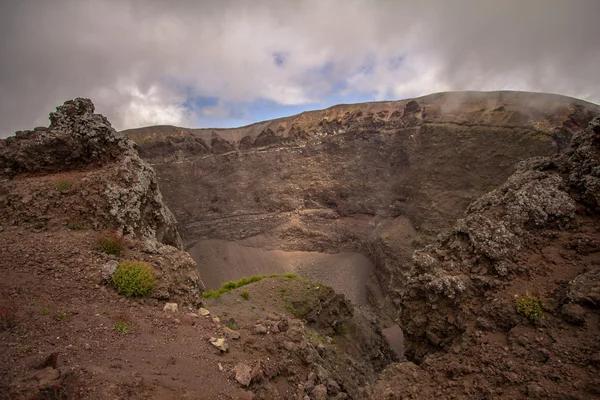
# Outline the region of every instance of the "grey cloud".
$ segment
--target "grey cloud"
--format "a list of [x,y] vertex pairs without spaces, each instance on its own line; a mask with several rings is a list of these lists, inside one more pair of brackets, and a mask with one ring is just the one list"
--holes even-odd
[[[221,104],[251,102],[261,98],[285,104],[319,103],[332,94],[336,84],[343,81],[345,92],[375,93],[376,99],[415,96],[441,90],[477,90],[512,89],[555,92],[600,102],[600,45],[599,2],[595,0],[411,1],[375,0],[238,1],[74,0],[7,0],[0,2],[0,135],[5,136],[17,130],[47,124],[47,113],[64,100],[78,96],[92,97],[99,111],[107,116],[118,129],[153,123],[174,123],[184,125],[202,125],[202,114],[183,107],[187,95],[218,97]],[[367,59],[373,62],[367,73],[363,67]],[[224,112],[212,106],[212,115]],[[391,62],[403,56],[401,63]]]

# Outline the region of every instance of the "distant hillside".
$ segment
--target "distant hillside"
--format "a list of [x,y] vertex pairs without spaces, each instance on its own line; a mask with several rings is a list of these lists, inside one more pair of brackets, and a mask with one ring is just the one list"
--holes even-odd
[[186,156],[211,153],[218,154],[234,150],[246,150],[251,148],[292,142],[325,133],[329,134],[348,129],[358,123],[363,128],[381,129],[412,126],[427,123],[446,123],[502,127],[531,127],[547,133],[566,124],[567,128],[579,125],[582,120],[589,120],[590,114],[600,112],[600,106],[560,95],[523,92],[501,91],[497,92],[450,92],[433,94],[414,99],[338,105],[323,110],[306,112],[292,116],[259,122],[238,128],[209,128],[193,129],[164,125],[144,127],[123,131],[138,144],[140,153],[145,157],[168,156]]

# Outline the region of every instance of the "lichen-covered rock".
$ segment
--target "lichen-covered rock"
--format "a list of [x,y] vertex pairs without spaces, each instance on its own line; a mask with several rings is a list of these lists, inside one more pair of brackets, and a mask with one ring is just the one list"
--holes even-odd
[[[17,132],[16,136],[0,141],[0,174],[4,174],[4,179],[0,179],[0,185],[8,195],[0,200],[5,200],[6,218],[21,223],[29,221],[38,228],[46,225],[50,216],[63,216],[65,225],[74,220],[98,229],[117,229],[127,236],[145,237],[182,249],[182,242],[176,228],[175,218],[163,202],[155,172],[148,164],[141,160],[130,141],[124,134],[116,132],[103,115],[93,114],[94,107],[90,99],[78,99],[66,102],[50,115],[51,123],[50,128],[37,128],[33,131]],[[28,186],[26,178],[10,179],[22,173],[47,173],[47,184],[34,191]]]
[[[562,229],[570,224],[575,216],[576,201],[581,200],[593,210],[597,210],[600,198],[600,117],[591,121],[587,130],[574,136],[571,149],[564,154],[553,158],[535,158],[519,163],[515,173],[501,186],[478,199],[469,206],[464,218],[459,220],[450,232],[439,237],[437,244],[428,246],[414,253],[412,267],[396,289],[394,303],[400,307],[399,319],[407,337],[411,356],[418,359],[433,350],[449,346],[457,340],[477,318],[484,318],[486,312],[501,325],[510,327],[512,319],[502,313],[507,308],[499,302],[479,302],[475,300],[484,294],[489,300],[496,289],[503,288],[519,269],[518,255],[533,242],[537,231],[551,227]],[[591,271],[578,277],[570,283],[568,296],[572,301],[600,305],[598,271]]]
[[154,238],[159,242],[171,245],[181,249],[182,243],[176,228],[176,221],[173,215],[163,202],[155,173],[149,165],[140,159],[134,149],[129,149],[123,155],[119,162],[104,170],[107,184],[102,192],[97,194],[89,205],[95,208],[98,214],[107,216],[126,234]]
[[94,106],[90,99],[79,98],[65,102],[50,114],[51,125],[47,128],[38,128],[28,131],[18,131],[15,136],[0,141],[0,172],[10,176],[25,172],[56,172],[69,170],[94,163],[101,163],[115,159],[132,146],[125,134],[116,132],[105,117],[94,113]]
[[600,117],[595,117],[589,124],[588,129],[573,136],[571,149],[556,160],[562,171],[568,174],[568,183],[579,190],[584,201],[594,209],[598,210],[600,206]]
[[595,269],[579,276],[569,283],[568,297],[573,301],[583,303],[587,303],[596,306],[600,306],[600,269]]

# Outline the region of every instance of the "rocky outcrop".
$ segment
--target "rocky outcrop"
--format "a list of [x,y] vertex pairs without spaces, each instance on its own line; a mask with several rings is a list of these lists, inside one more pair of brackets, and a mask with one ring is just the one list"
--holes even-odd
[[[470,205],[464,218],[459,220],[452,231],[441,236],[437,243],[415,252],[413,259],[413,268],[406,274],[404,283],[399,285],[395,302],[400,308],[400,319],[408,335],[414,342],[439,348],[448,346],[467,330],[470,322],[483,314],[481,307],[471,308],[466,305],[474,298],[505,287],[507,282],[519,272],[518,255],[534,241],[540,230],[553,228],[564,229],[573,222],[577,205],[570,193],[574,189],[586,199],[595,199],[600,193],[594,166],[598,165],[597,157],[600,147],[594,130],[600,119],[594,119],[587,130],[573,138],[573,148],[563,155],[552,158],[534,158],[518,164],[517,170],[503,185],[482,197]],[[416,353],[427,351],[417,345]]]
[[[50,115],[50,128],[37,128],[32,131],[17,132],[16,136],[0,141],[0,167],[6,178],[0,181],[0,192],[6,207],[6,218],[13,223],[28,223],[37,227],[45,226],[51,216],[61,215],[63,224],[75,221],[99,229],[116,229],[124,234],[152,238],[166,244],[181,248],[181,239],[177,231],[175,218],[163,202],[155,173],[150,166],[139,158],[130,140],[124,135],[115,131],[105,117],[93,113],[94,107],[90,99],[77,99],[66,102]],[[39,192],[29,190],[27,184],[28,174],[53,174],[39,180],[44,183]],[[21,179],[10,179],[21,174]]]
[[[146,261],[154,267],[158,283],[151,297],[161,301],[174,301],[195,306],[201,304],[201,293],[206,289],[199,276],[195,263],[187,253],[182,252],[182,242],[176,226],[175,218],[163,201],[154,170],[138,156],[133,143],[124,135],[115,131],[105,117],[93,113],[94,107],[89,99],[77,99],[66,102],[50,115],[51,125],[47,128],[37,128],[33,131],[17,132],[16,136],[0,141],[0,207],[4,210],[0,217],[0,226],[29,229],[34,232],[69,230],[80,231],[97,237],[108,233],[125,238],[125,257]],[[118,262],[114,257],[98,253],[97,268],[105,281]]]
[[[398,281],[394,296],[399,322],[404,331],[408,359],[420,365],[391,366],[382,376],[372,396],[420,394],[413,398],[427,398],[432,395],[446,397],[460,393],[476,398],[492,392],[501,399],[528,396],[534,398],[587,398],[597,392],[599,382],[590,357],[590,349],[597,348],[598,288],[598,267],[600,251],[597,245],[599,216],[597,199],[600,194],[597,169],[600,152],[599,117],[591,121],[587,129],[573,137],[571,149],[553,158],[534,158],[520,163],[515,173],[501,186],[472,203],[450,232],[440,235],[436,243],[414,253],[412,268]],[[567,355],[572,364],[567,373],[558,360]],[[435,388],[427,382],[444,380],[450,377],[449,381]],[[468,380],[468,376],[476,372],[482,379]],[[423,378],[415,381],[415,373]],[[576,384],[583,379],[587,384]],[[527,312],[538,307],[535,313]]]
[[78,98],[66,102],[50,114],[51,125],[47,128],[41,127],[33,130],[16,132],[15,136],[4,140],[0,140],[0,170],[5,174],[11,176],[22,172],[38,173],[42,172],[46,173],[70,170],[87,166],[91,164],[100,164],[115,160],[124,152],[131,147],[126,135],[116,132],[105,117],[94,113],[95,108],[90,99]]

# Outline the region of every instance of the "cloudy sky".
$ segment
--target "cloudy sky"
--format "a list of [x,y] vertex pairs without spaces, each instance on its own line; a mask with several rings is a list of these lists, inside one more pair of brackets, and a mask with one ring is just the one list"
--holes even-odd
[[95,103],[97,111],[107,116],[117,129],[158,124],[170,124],[192,127],[229,127],[342,103],[414,97],[440,91],[516,89],[560,93],[600,103],[600,0],[295,0],[217,0],[0,0],[0,136],[7,136],[17,130],[48,124],[47,114],[66,99],[89,96]]

